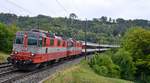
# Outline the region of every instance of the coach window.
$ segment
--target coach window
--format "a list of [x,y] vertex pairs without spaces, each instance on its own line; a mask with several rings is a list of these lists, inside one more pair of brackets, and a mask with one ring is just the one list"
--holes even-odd
[[54,44],[54,39],[50,39],[50,46],[53,46]]

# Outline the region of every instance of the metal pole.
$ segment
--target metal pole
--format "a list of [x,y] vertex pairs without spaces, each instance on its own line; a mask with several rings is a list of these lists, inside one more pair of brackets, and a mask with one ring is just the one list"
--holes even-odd
[[99,53],[100,51],[100,38],[98,41],[99,47],[98,46],[99,49]]
[[87,33],[87,29],[86,31],[87,27],[87,19],[86,17],[85,28],[85,61],[87,57],[86,53],[87,55],[87,37],[86,39]]
[[38,20],[37,24],[38,22],[38,27],[37,27],[39,31],[39,14],[37,17],[37,22]]

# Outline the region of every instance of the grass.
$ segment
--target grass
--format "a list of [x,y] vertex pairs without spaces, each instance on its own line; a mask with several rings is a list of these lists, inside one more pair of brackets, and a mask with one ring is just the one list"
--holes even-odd
[[120,79],[105,77],[99,75],[93,72],[88,65],[83,62],[79,64],[72,67],[68,69],[66,69],[63,71],[61,71],[57,73],[50,77],[48,77],[50,78],[46,80],[42,83],[132,83],[134,82],[122,80]]
[[0,63],[6,62],[7,60],[7,58],[9,55],[3,52],[0,52]]

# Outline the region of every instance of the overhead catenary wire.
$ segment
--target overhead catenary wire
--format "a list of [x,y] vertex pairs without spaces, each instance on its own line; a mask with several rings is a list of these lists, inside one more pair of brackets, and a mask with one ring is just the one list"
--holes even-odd
[[0,10],[3,11],[8,10],[8,12],[10,12],[12,11],[4,6],[0,5]]
[[77,11],[80,9],[75,5],[75,1],[73,0],[71,0],[72,4],[72,7]]
[[[29,10],[13,2],[9,0],[6,0],[7,2],[17,7],[18,8],[22,9],[24,11],[30,13],[28,14],[32,14],[33,13]],[[40,26],[39,20],[39,16],[37,16],[37,29],[40,29],[39,25]]]
[[46,7],[51,13],[55,15],[57,13],[55,12],[48,7],[47,4],[46,5],[43,1],[39,0],[38,3],[39,1],[41,5]]
[[[3,11],[5,12],[5,10],[9,11],[6,13],[20,13],[17,11],[12,10],[14,9],[8,8],[6,4],[1,4],[0,6]],[[7,0],[3,0],[5,1]],[[9,4],[11,4],[10,2]],[[7,3],[8,3],[8,2],[7,1]]]
[[67,14],[68,11],[67,10],[59,1],[60,0],[55,0],[57,3],[65,12]]
[[17,4],[10,0],[4,0],[6,1],[10,4],[16,6],[18,8],[22,9],[24,11],[28,12],[30,15],[32,12],[25,8]]

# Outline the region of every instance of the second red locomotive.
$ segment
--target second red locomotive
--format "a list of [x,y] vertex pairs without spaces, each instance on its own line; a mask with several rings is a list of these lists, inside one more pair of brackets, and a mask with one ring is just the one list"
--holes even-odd
[[13,44],[13,50],[10,57],[9,56],[8,61],[12,63],[13,65],[19,69],[24,70],[32,70],[36,68],[45,63],[61,59],[66,57],[78,55],[82,53],[82,43],[78,41],[71,39],[65,39],[61,37],[55,35],[45,31],[39,30],[33,30],[29,31],[21,31],[16,33],[16,37]]

